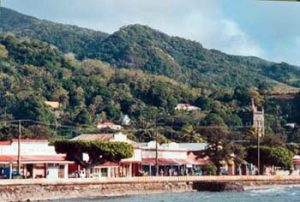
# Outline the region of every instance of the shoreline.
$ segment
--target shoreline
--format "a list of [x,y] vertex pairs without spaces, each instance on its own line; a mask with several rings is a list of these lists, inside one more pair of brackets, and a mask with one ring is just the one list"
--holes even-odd
[[275,188],[300,188],[300,184],[275,184],[271,185],[271,184],[269,185],[264,185],[256,186],[258,185],[250,186],[244,186],[244,190],[246,191],[253,190],[260,190],[273,188],[277,187]]
[[[67,200],[78,199],[76,200],[85,199],[91,199],[89,200],[116,198],[120,198],[134,196],[143,196],[160,194],[175,193],[187,193],[204,192],[208,192],[212,193],[209,191],[201,191],[192,190],[188,191],[159,191],[140,193],[141,192],[129,194],[110,195],[102,196],[98,196],[92,197],[94,196],[86,197],[76,197],[78,198],[70,197],[66,197],[54,199],[46,200],[36,200],[39,201],[43,202],[50,201],[55,201],[53,202],[60,200]],[[273,188],[296,188],[300,188],[300,184],[296,184],[292,185],[271,185],[251,186],[246,186],[244,187],[244,191],[259,190],[267,190]]]
[[0,194],[1,202],[8,201],[42,201],[61,200],[87,198],[98,198],[121,197],[140,195],[145,195],[167,193],[178,193],[204,191],[212,191],[216,192],[227,191],[235,192],[262,189],[267,189],[275,187],[300,187],[300,176],[184,176],[180,177],[146,177],[124,178],[119,178],[87,179],[62,179],[54,180],[44,179],[10,180],[0,180]]

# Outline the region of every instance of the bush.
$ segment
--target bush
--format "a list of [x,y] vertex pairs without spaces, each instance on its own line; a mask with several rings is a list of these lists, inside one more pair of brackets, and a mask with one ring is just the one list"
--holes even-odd
[[202,168],[204,176],[205,175],[216,175],[217,171],[217,167],[213,164],[204,164]]

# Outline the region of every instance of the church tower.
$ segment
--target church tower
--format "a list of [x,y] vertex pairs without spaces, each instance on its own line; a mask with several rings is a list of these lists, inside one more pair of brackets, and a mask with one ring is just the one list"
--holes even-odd
[[256,132],[260,137],[264,136],[265,132],[264,114],[264,109],[258,110],[257,105],[256,107],[255,102],[253,98],[251,99],[252,113],[253,120],[252,121],[252,125]]

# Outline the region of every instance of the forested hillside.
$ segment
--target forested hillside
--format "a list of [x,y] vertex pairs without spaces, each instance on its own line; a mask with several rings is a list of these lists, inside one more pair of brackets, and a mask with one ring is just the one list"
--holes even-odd
[[1,22],[0,25],[0,31],[5,32],[11,32],[17,35],[17,36],[30,37],[44,41],[54,45],[64,52],[71,52],[75,53],[79,57],[84,57],[88,56],[89,52],[95,48],[102,40],[108,36],[108,34],[101,32],[70,25],[66,25],[58,23],[51,22],[46,20],[42,20],[29,16],[21,14],[10,9],[5,8],[1,8],[0,15]]
[[[142,141],[153,140],[153,125],[156,121],[161,141],[202,142],[203,138],[198,129],[203,126],[221,126],[228,129],[239,140],[244,139],[245,132],[242,126],[249,125],[250,99],[254,98],[258,105],[265,108],[266,118],[266,141],[288,142],[300,142],[300,133],[298,129],[288,129],[283,126],[287,123],[300,123],[300,96],[287,100],[279,100],[269,96],[276,88],[296,91],[300,84],[300,72],[298,68],[284,63],[277,64],[252,57],[231,56],[216,50],[205,49],[197,42],[169,36],[146,26],[136,25],[124,27],[111,35],[72,26],[53,23],[26,16],[7,9],[2,9],[1,15],[8,16],[0,26],[3,32],[0,37],[0,120],[23,119],[37,121],[41,123],[25,122],[23,126],[24,137],[43,137],[56,138],[60,136],[71,137],[81,132],[96,131],[95,125],[97,121],[112,121],[119,123],[122,116],[126,114],[131,118],[131,124],[125,131],[133,138]],[[9,122],[1,121],[1,139],[8,139],[17,134],[17,127]],[[187,103],[197,106],[200,110],[189,112],[181,112],[173,110],[178,103]],[[52,109],[45,105],[45,101],[57,101],[61,103],[58,116]]]
[[124,27],[111,35],[100,32],[74,26],[60,24],[42,20],[21,14],[9,9],[2,8],[1,12],[2,18],[0,26],[0,30],[4,31],[8,31],[23,37],[27,36],[47,42],[59,48],[63,53],[73,52],[78,59],[88,58],[99,59],[110,64],[112,66],[119,68],[139,69],[154,74],[167,76],[181,82],[189,84],[194,87],[209,88],[233,88],[239,86],[251,86],[268,85],[284,87],[282,91],[294,91],[293,87],[300,87],[300,72],[297,67],[283,63],[277,64],[253,57],[245,57],[229,55],[216,50],[210,50],[203,47],[200,43],[177,37],[171,37],[159,31],[146,26],[138,25],[132,25]]

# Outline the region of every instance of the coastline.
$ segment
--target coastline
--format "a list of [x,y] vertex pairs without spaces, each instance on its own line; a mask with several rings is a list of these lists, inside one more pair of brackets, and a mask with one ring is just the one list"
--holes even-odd
[[274,185],[268,184],[270,185],[261,185],[257,186],[259,185],[248,186],[244,186],[244,190],[246,191],[253,190],[260,190],[264,189],[277,188],[300,188],[300,184],[272,184]]
[[300,176],[186,176],[182,177],[147,177],[125,178],[81,179],[71,179],[49,180],[45,179],[17,180],[0,180],[0,195],[1,201],[41,201],[78,198],[97,198],[118,197],[138,195],[145,195],[165,193],[179,193],[186,192],[209,191],[237,191],[261,189],[267,189],[275,187],[300,187]]

